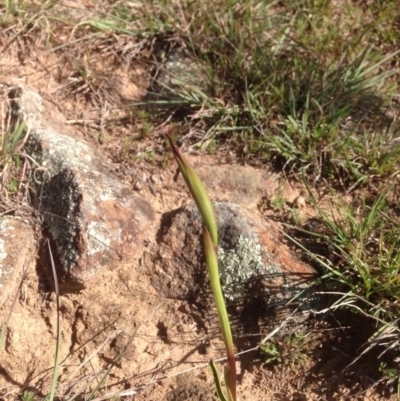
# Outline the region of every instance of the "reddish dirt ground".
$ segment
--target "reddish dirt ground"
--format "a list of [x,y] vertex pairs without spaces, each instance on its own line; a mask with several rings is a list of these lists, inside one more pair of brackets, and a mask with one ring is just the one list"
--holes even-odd
[[[59,384],[59,395],[64,398],[80,389],[86,394],[85,385],[93,388],[114,360],[114,366],[100,387],[99,396],[118,391],[132,399],[151,401],[215,400],[211,373],[206,365],[210,358],[219,359],[224,353],[216,317],[210,303],[198,304],[162,296],[151,285],[151,253],[156,245],[150,240],[147,248],[141,257],[103,271],[82,292],[63,295],[61,299],[61,360]],[[26,85],[38,92],[62,111],[75,129],[95,146],[103,149],[115,163],[115,170],[122,180],[136,190],[150,202],[156,211],[158,219],[152,234],[154,239],[164,213],[189,202],[186,192],[179,191],[174,180],[175,168],[159,150],[163,148],[162,127],[140,141],[127,141],[141,135],[143,123],[139,118],[131,120],[119,105],[143,97],[150,77],[143,66],[132,67],[129,71],[118,70],[114,77],[118,82],[110,82],[108,73],[111,67],[91,61],[105,73],[96,72],[98,76],[104,76],[104,82],[94,91],[78,80],[65,62],[66,54],[47,54],[30,50],[21,61],[20,47],[16,44],[11,46],[0,62],[0,82]],[[354,316],[342,312],[341,316],[327,316],[312,319],[302,328],[314,341],[301,351],[304,356],[300,363],[292,366],[288,363],[268,365],[259,349],[238,357],[238,390],[241,400],[368,400],[395,399],[389,388],[376,384],[378,363],[375,355],[368,355],[352,366],[346,369],[368,337],[368,323],[359,316],[355,327]],[[24,280],[11,319],[0,365],[0,386],[3,399],[13,399],[24,390],[33,391],[39,398],[49,392],[56,344],[56,301],[50,285],[42,279],[41,266],[33,261]],[[235,333],[246,338],[247,348],[254,347],[268,332]],[[0,321],[4,322],[11,307],[11,298],[0,313]],[[162,168],[150,159],[153,151],[166,166]],[[125,92],[116,97],[115,88],[121,83]],[[239,163],[224,154],[224,159],[233,164]],[[271,330],[280,324],[271,320],[269,326]],[[283,331],[275,337],[283,342]],[[76,373],[76,369],[84,362],[85,366]],[[122,358],[117,356],[125,349]]]

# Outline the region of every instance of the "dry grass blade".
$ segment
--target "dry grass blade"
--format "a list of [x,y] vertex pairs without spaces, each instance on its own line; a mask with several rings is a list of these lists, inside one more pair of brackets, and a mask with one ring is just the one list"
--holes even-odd
[[163,304],[163,302],[161,302],[155,307],[147,320],[139,325],[139,326],[131,336],[120,353],[116,356],[106,371],[103,376],[87,398],[85,399],[88,401],[93,400],[94,395],[99,389],[105,380],[109,375],[111,371],[122,357],[125,352],[130,345],[131,344],[141,328],[150,320],[155,313]]
[[62,384],[66,383],[80,370],[94,357],[100,352],[103,347],[109,343],[117,336],[119,330],[115,330],[117,331],[112,335],[108,336],[96,349],[66,377],[59,383]]
[[[200,369],[204,369],[210,366],[210,362],[203,362],[192,368],[184,369],[172,374],[163,376],[156,379],[156,374],[159,370],[159,366],[153,369],[147,374],[153,373],[152,378],[146,383],[142,385],[118,392],[111,392],[99,397],[94,398],[90,401],[102,401],[107,399],[111,399],[115,397],[123,397],[137,394],[152,385],[174,377],[180,376]],[[260,343],[262,344],[268,341],[278,334],[290,321],[295,319],[294,313],[287,317],[283,322],[264,337]],[[236,358],[242,355],[261,350],[260,345],[252,348],[250,348],[235,354]],[[227,361],[227,357],[222,357],[213,361],[213,363],[221,363]],[[140,377],[144,375],[139,375],[136,377]],[[67,400],[72,401],[72,399]]]
[[49,401],[53,401],[55,397],[55,393],[57,388],[58,382],[58,374],[60,362],[61,333],[60,330],[60,296],[56,268],[54,262],[53,255],[51,249],[50,243],[48,240],[47,242],[50,258],[52,271],[54,280],[56,299],[56,310],[57,314],[56,329],[56,349],[54,367],[54,371],[52,380],[51,389],[50,393],[48,397]]
[[106,394],[103,396],[92,399],[92,401],[102,401],[108,399],[113,399],[119,397],[125,397],[135,395],[143,391],[149,387],[151,385],[157,382],[159,382],[154,380],[155,376],[153,376],[151,380],[147,383],[143,385],[133,388],[126,390]]

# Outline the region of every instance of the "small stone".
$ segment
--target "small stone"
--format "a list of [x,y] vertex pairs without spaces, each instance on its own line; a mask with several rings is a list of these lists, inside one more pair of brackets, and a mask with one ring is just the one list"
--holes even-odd
[[295,206],[300,209],[304,209],[306,206],[306,201],[304,197],[300,195],[300,196],[297,197],[295,201]]
[[18,218],[4,216],[0,218],[0,307],[4,302],[15,294],[25,271],[27,271],[35,261],[36,244],[32,227],[26,222]]

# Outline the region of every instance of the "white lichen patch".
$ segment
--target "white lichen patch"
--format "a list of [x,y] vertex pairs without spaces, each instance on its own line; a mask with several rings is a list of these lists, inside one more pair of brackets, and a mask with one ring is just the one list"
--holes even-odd
[[99,195],[99,199],[103,202],[115,200],[115,195],[112,189],[110,188],[105,188],[107,187],[103,188],[102,188],[100,193]]
[[110,232],[108,227],[106,225],[99,222],[91,222],[88,227],[88,255],[92,255],[109,249],[112,240],[117,242],[121,240],[121,231],[120,229]]
[[40,95],[26,88],[21,88],[18,100],[17,98],[18,107],[18,111],[20,115],[22,115],[24,121],[28,129],[38,129],[41,125],[41,117],[43,109],[42,99]]
[[94,208],[100,202],[116,201],[119,188],[117,180],[113,180],[106,176],[92,169],[86,173],[82,169],[79,175],[78,180],[81,184],[81,193],[87,193],[88,196],[85,198],[85,202],[88,208],[88,211]]
[[3,267],[3,261],[6,259],[7,255],[6,251],[5,250],[5,243],[0,237],[0,278],[3,273],[2,269]]
[[261,245],[257,243],[252,239],[240,236],[238,241],[234,249],[225,250],[219,246],[218,253],[220,276],[223,291],[226,298],[232,301],[244,295],[237,291],[240,286],[248,282],[250,279],[268,273],[274,273],[278,268],[273,264],[266,266],[263,262],[263,249]]
[[[7,234],[7,230],[8,231],[14,230],[14,227],[12,226],[7,218],[6,218],[0,221],[0,232],[2,237],[6,236],[10,236],[10,234]],[[0,236],[0,277],[3,273],[3,262],[7,257],[7,252],[5,248],[5,242]]]
[[45,129],[40,128],[35,130],[32,134],[35,139],[39,142],[43,141],[48,144],[48,151],[43,151],[42,160],[42,164],[49,161],[49,166],[52,174],[57,173],[63,168],[71,166],[75,167],[82,171],[86,168],[89,168],[92,160],[92,156],[88,146],[81,142],[67,136],[58,134],[55,132]]

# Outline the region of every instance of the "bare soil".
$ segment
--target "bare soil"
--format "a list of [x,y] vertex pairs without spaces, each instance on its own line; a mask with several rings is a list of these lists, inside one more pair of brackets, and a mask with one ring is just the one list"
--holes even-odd
[[[70,55],[68,51],[46,54],[39,47],[26,49],[18,41],[10,46],[0,61],[0,81],[27,85],[49,100],[65,114],[74,128],[95,146],[102,148],[115,163],[115,171],[125,183],[136,190],[151,203],[157,214],[157,222],[143,254],[136,260],[126,261],[123,265],[103,270],[82,292],[63,295],[61,299],[61,363],[58,394],[64,398],[82,389],[84,394],[101,380],[108,367],[113,366],[105,381],[100,384],[99,396],[124,390],[131,399],[153,401],[216,400],[215,392],[207,362],[224,356],[224,346],[220,339],[217,319],[207,292],[203,302],[159,293],[152,282],[152,257],[160,239],[159,230],[166,223],[162,216],[189,202],[187,193],[178,191],[174,178],[175,167],[164,153],[162,126],[156,127],[149,133],[143,134],[143,122],[136,114],[121,107],[132,101],[141,99],[145,93],[150,77],[145,65],[118,66],[105,64],[103,55],[90,59],[91,70],[96,78],[96,88],[77,78],[70,63],[65,62]],[[376,400],[397,398],[383,384],[377,384],[379,362],[374,355],[368,355],[346,369],[368,337],[372,329],[366,320],[344,312],[340,315],[311,318],[301,329],[314,339],[313,344],[301,351],[306,358],[294,367],[287,363],[268,365],[259,349],[238,356],[240,400]],[[13,312],[0,365],[0,388],[3,399],[15,399],[25,390],[32,391],[39,398],[49,393],[54,364],[56,332],[56,303],[52,285],[44,280],[40,264],[35,264],[24,279],[19,297]],[[240,351],[255,347],[268,332],[236,332],[237,338],[246,338]],[[202,158],[217,158],[232,164],[240,163],[226,153]],[[4,322],[11,307],[11,301],[0,310],[0,321]],[[283,342],[283,334],[300,328],[292,327],[276,335]],[[268,316],[270,330],[280,324]],[[267,201],[261,213],[272,215]],[[316,214],[304,207],[304,219]],[[201,282],[191,284],[206,287],[207,283],[202,276]],[[76,374],[76,369],[89,358],[89,362]]]

